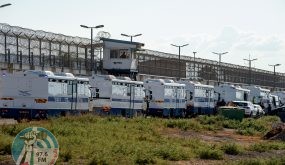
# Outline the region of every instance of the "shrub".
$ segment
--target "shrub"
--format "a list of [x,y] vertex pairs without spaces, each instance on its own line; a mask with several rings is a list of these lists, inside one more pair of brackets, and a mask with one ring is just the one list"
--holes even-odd
[[171,120],[166,122],[166,127],[171,128],[178,128],[185,131],[189,129],[189,123],[188,125],[187,121],[181,120]]
[[256,134],[257,133],[255,129],[254,131],[254,128],[248,127],[246,128],[239,128],[236,130],[236,134],[237,133],[241,135],[250,135],[251,136]]
[[199,158],[202,159],[208,159],[219,160],[223,159],[223,152],[220,150],[216,149],[202,148],[204,149],[200,149],[198,152]]
[[190,155],[181,148],[173,145],[163,145],[165,146],[156,149],[155,154],[156,155],[161,158],[165,160],[177,161],[180,160],[185,160],[189,159]]
[[254,151],[261,152],[265,152],[271,150],[276,150],[285,149],[285,144],[281,142],[263,142],[261,143],[256,143],[252,145],[249,146],[249,150]]
[[245,119],[241,122],[237,128],[237,133],[243,135],[248,135],[263,134],[270,130],[271,125],[275,122],[276,122],[280,120],[278,117],[266,116],[258,119],[254,119],[250,118]]
[[29,126],[26,126],[25,122],[23,125],[2,125],[1,128],[1,132],[5,134],[10,135],[13,137],[14,137],[21,131],[25,128]]
[[284,165],[285,163],[285,158],[281,157],[283,158],[279,158],[273,157],[274,158],[264,159],[261,158],[257,159],[248,159],[240,161],[238,161],[234,164],[239,165]]
[[221,116],[213,116],[201,115],[197,117],[197,122],[198,120],[201,124],[206,125],[222,125],[222,122],[226,119]]
[[98,159],[94,158],[87,164],[92,165],[107,165],[108,164],[106,160]]
[[234,143],[229,143],[231,144],[226,144],[221,147],[221,148],[226,154],[233,155],[237,155],[241,153],[242,153],[242,151],[240,147]]
[[148,164],[155,164],[156,162],[153,157],[154,156],[152,156],[149,154],[142,154],[138,155],[135,159],[135,164],[143,165]]
[[176,119],[178,120],[168,120],[165,122],[165,126],[169,128],[178,128],[184,131],[187,131],[188,129],[197,130],[195,131],[200,131],[202,129],[202,125],[196,121],[194,120]]
[[0,155],[4,155],[11,154],[11,148],[12,140],[9,136],[3,135],[0,134],[0,140],[1,138],[0,143]]
[[224,120],[223,122],[223,126],[224,128],[235,129],[239,128],[241,122],[237,120]]

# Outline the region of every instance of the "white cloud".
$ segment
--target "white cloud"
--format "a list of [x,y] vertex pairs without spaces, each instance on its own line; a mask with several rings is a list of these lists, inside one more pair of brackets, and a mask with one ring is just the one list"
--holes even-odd
[[[243,32],[233,27],[227,27],[224,28],[220,34],[213,39],[209,41],[208,42],[208,46],[204,47],[204,49],[220,49],[236,51],[248,51],[248,52],[252,51],[263,52],[263,51],[270,52],[277,52],[284,49],[285,47],[284,41],[279,38],[275,36],[263,36],[250,32]],[[201,43],[201,45],[205,46],[205,43]]]
[[171,43],[178,44],[183,44],[187,43],[191,44],[187,47],[183,48],[181,53],[191,56],[193,51],[198,51],[197,56],[203,58],[214,60],[218,60],[217,56],[214,55],[210,52],[223,52],[227,51],[230,52],[221,59],[225,62],[241,65],[247,65],[243,59],[248,57],[251,53],[252,58],[258,58],[258,61],[254,61],[254,66],[258,68],[267,70],[271,70],[273,69],[267,65],[270,64],[281,63],[280,71],[284,73],[285,67],[285,61],[283,56],[285,55],[285,42],[277,36],[266,36],[252,32],[248,32],[242,31],[234,27],[228,26],[222,29],[221,33],[215,36],[207,34],[187,34],[180,36],[167,39],[161,38],[155,41],[147,42],[146,45],[147,48],[164,52],[178,53],[177,48],[169,46]]
[[252,34],[245,34],[240,36],[240,42],[237,42],[235,48],[241,50],[245,50],[261,51],[259,52],[266,51],[275,52],[284,49],[284,41],[275,36],[267,36],[265,37],[259,36]]

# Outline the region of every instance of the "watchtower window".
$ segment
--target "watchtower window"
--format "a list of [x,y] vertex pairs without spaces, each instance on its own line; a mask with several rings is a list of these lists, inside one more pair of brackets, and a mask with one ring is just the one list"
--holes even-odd
[[129,58],[129,54],[127,49],[124,49],[120,50],[120,58]]

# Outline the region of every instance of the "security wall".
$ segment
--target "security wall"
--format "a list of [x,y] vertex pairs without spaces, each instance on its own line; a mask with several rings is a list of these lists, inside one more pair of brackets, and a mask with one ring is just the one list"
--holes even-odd
[[[251,71],[248,67],[226,63],[221,63],[221,65],[216,61],[198,58],[194,59],[193,57],[185,56],[181,56],[181,60],[180,64],[181,70],[181,78],[199,79],[203,79],[205,81],[217,82],[220,80],[221,83],[226,82],[231,82],[237,84],[253,84],[263,86],[268,88],[272,88],[275,86],[279,88],[279,90],[285,89],[285,73],[276,73],[276,75],[272,72],[255,68],[251,68]],[[145,50],[137,53],[138,60],[139,74],[146,74],[162,76],[173,77],[178,77],[178,68],[179,64],[178,59],[178,55],[149,50]]]

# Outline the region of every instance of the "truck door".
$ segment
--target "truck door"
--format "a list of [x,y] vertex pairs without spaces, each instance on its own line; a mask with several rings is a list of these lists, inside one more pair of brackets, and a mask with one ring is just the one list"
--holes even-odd
[[135,111],[135,84],[128,84],[128,90],[127,95],[129,98],[129,115],[130,117],[134,115]]

